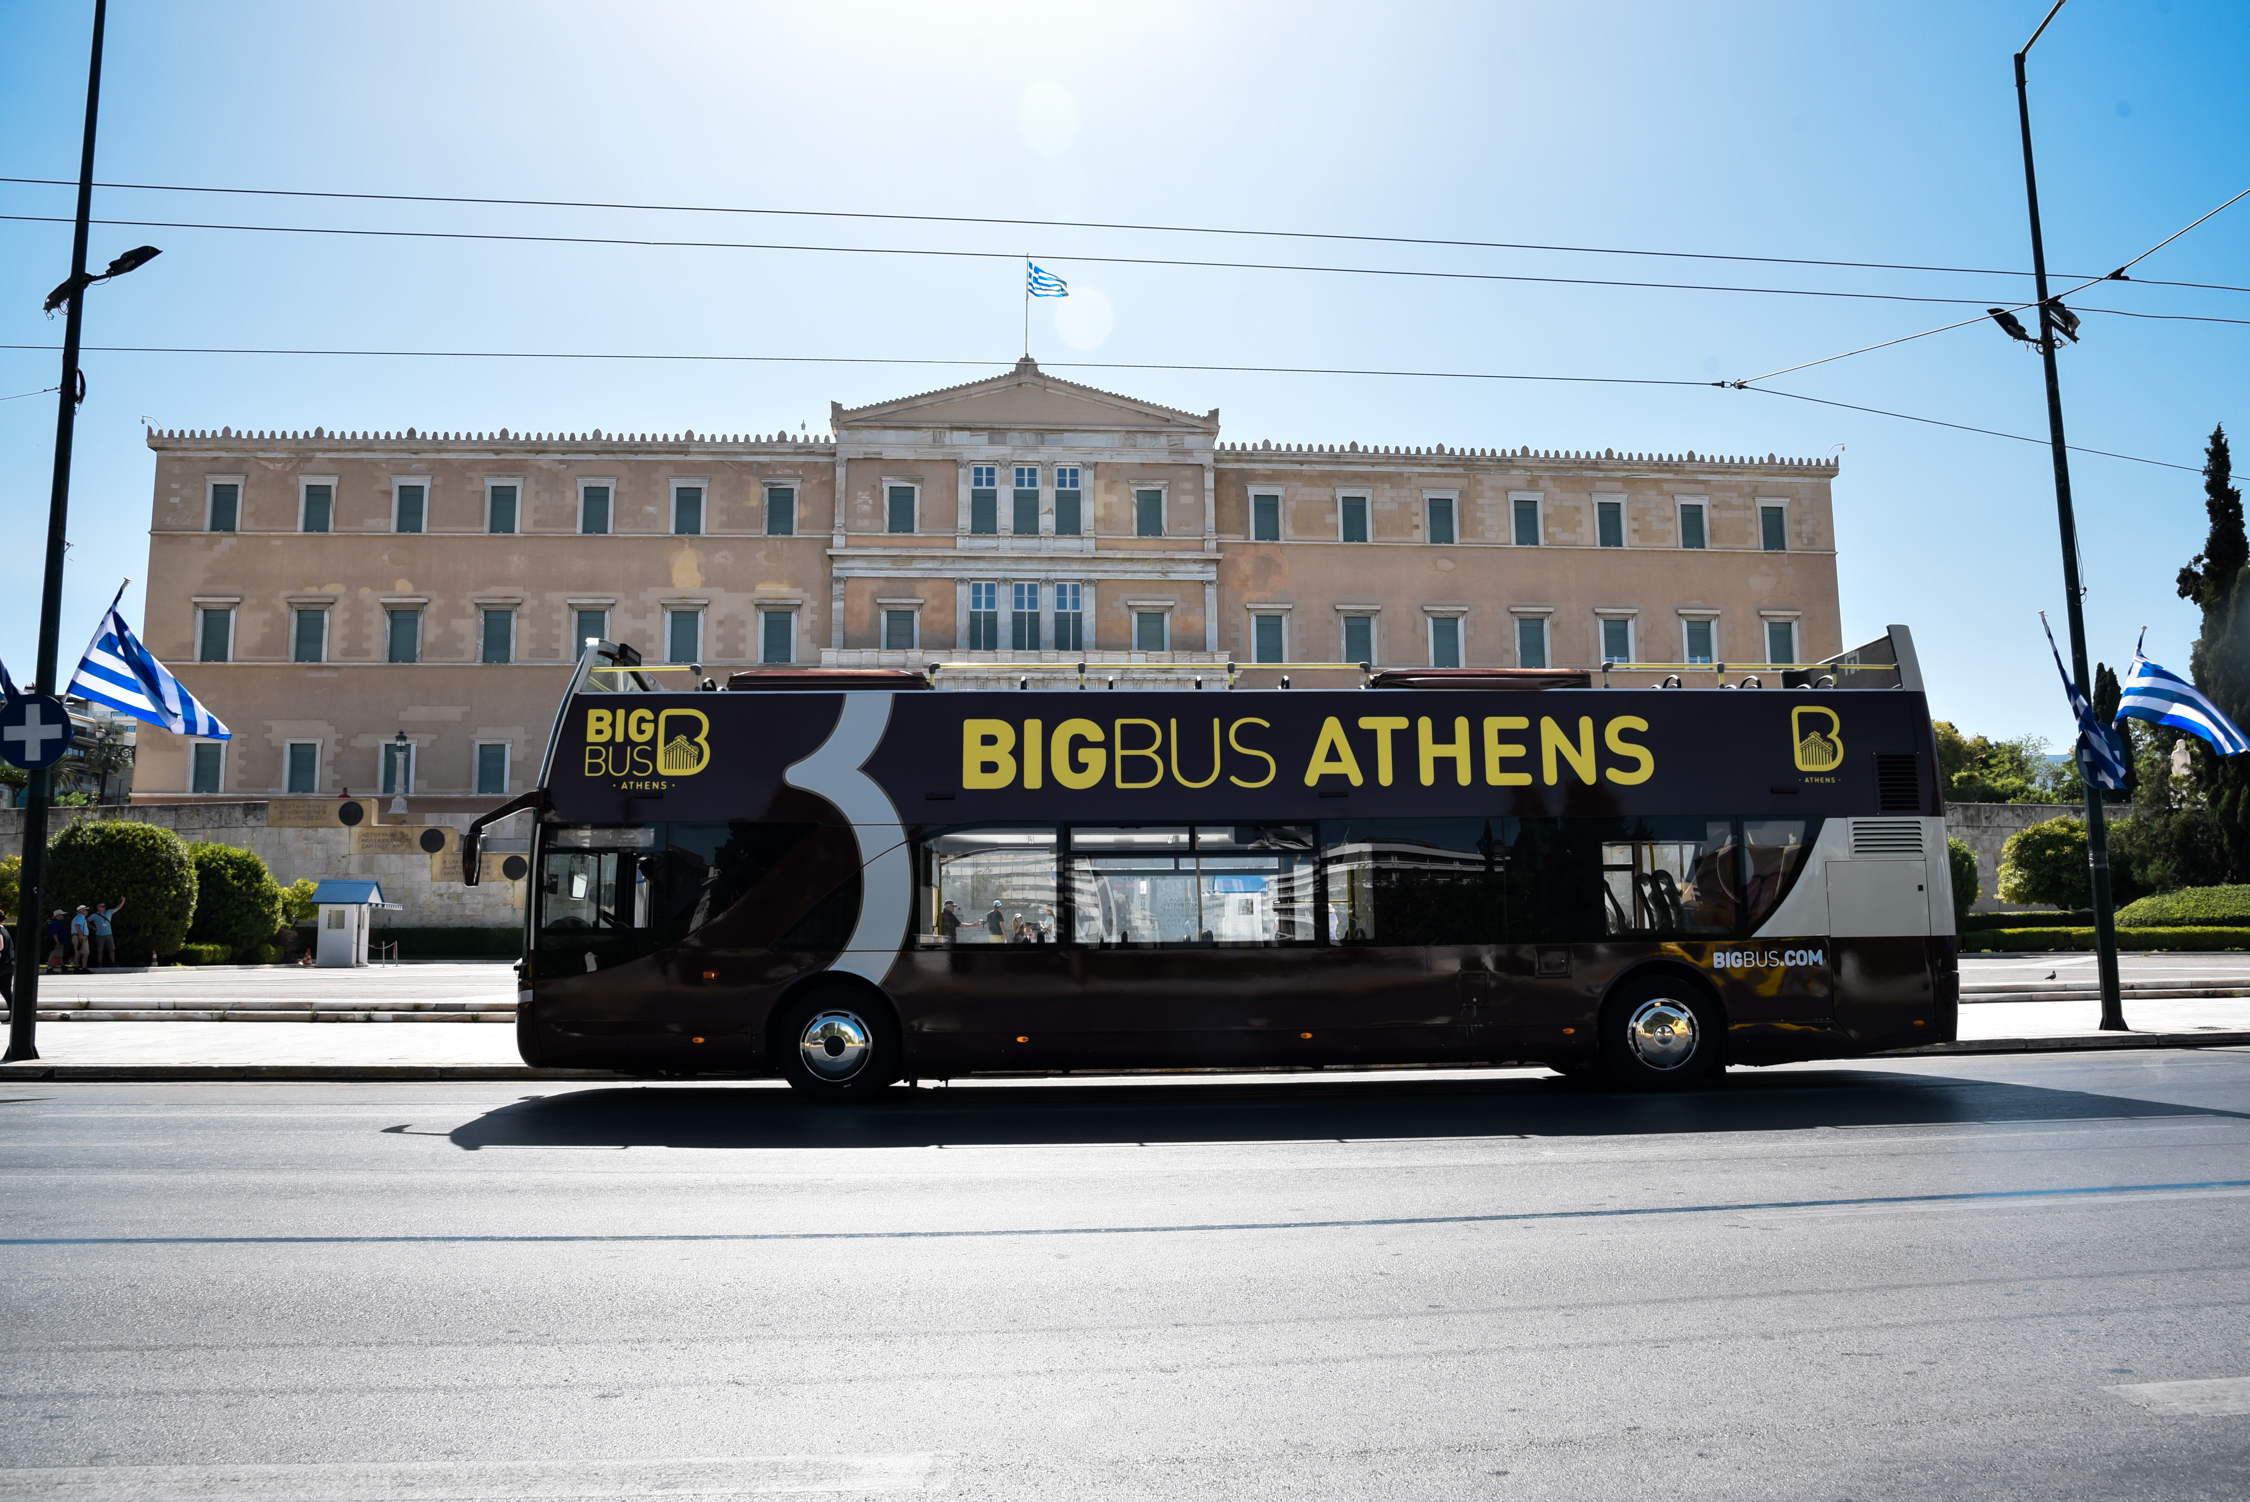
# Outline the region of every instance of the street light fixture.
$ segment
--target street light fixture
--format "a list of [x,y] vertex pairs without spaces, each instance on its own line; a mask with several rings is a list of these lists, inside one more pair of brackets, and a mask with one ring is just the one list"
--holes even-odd
[[90,273],[80,269],[49,293],[43,305],[43,311],[50,316],[75,294],[92,285],[124,275],[138,268],[162,253],[159,248],[145,245],[130,250],[115,258],[104,272]]
[[394,796],[388,810],[390,814],[404,817],[408,812],[406,797],[408,787],[412,742],[401,728],[392,741]]

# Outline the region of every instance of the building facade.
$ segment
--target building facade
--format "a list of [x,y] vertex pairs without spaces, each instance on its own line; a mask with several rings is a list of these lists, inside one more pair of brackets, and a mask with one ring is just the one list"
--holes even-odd
[[973,664],[986,680],[1088,672],[1191,684],[1198,664],[1245,684],[1354,681],[1341,664],[1540,667],[1631,665],[1738,673],[1841,651],[1829,463],[1802,459],[1221,443],[1217,410],[1199,416],[1051,377],[1027,359],[1006,375],[857,409],[833,408],[827,435],[150,433],[156,468],[144,639],[235,732],[230,743],[142,737],[136,800],[408,793],[430,811],[481,809],[535,782],[570,665],[588,635],[633,643],[650,663],[692,664],[718,679],[743,666]]

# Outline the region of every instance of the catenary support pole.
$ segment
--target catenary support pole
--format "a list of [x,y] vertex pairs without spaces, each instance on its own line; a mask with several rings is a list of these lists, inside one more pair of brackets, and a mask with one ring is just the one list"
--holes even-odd
[[[54,694],[57,684],[60,619],[75,413],[79,397],[79,355],[84,301],[106,0],[95,0],[81,167],[64,338],[50,510],[47,536],[34,693]],[[32,772],[25,802],[18,910],[17,976],[5,1062],[37,1059],[36,1026],[40,936],[46,924],[45,879],[48,814],[52,799],[52,769]]]
[[[2082,605],[2079,556],[2056,357],[2058,337],[2051,309],[2036,188],[2026,77],[2027,44],[2014,58],[2036,292],[2039,302],[2039,338],[2049,419],[2073,677],[2081,696],[2092,703]],[[2101,1007],[2100,1030],[2124,1031],[2102,788],[2087,771],[2081,756]]]

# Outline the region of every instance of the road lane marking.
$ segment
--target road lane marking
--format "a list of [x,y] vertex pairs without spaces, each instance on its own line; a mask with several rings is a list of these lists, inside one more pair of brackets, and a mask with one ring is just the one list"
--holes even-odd
[[2250,1376],[2110,1386],[2106,1390],[2155,1413],[2182,1416],[2229,1416],[2250,1415]]
[[656,1497],[717,1498],[790,1493],[872,1493],[943,1490],[949,1482],[945,1457],[924,1454],[734,1457],[721,1459],[277,1464],[236,1464],[0,1469],[0,1498],[37,1497],[43,1502],[104,1502],[127,1496],[138,1502],[219,1502],[247,1497],[283,1502],[383,1502],[408,1496],[420,1502],[451,1502],[455,1499],[596,1499]]
[[373,1245],[428,1244],[656,1244],[947,1240],[1374,1228],[1521,1223],[1876,1207],[1964,1205],[2049,1199],[2069,1201],[2111,1196],[2250,1189],[2250,1180],[2237,1180],[1983,1191],[1825,1199],[1480,1214],[1285,1221],[940,1230],[701,1233],[411,1234],[349,1235],[72,1236],[0,1238],[0,1247],[73,1246]]

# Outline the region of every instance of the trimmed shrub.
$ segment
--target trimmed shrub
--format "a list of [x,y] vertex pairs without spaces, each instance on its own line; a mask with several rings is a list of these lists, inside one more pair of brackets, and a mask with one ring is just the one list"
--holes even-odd
[[1961,839],[1948,836],[1947,849],[1954,915],[1957,928],[1967,920],[1970,910],[1980,895],[1977,860],[1973,848]]
[[223,947],[246,955],[271,941],[281,924],[285,894],[258,855],[251,851],[221,844],[201,843],[189,846],[197,881],[196,903],[188,937],[193,945]]
[[212,965],[229,963],[233,955],[232,947],[224,944],[196,943],[183,944],[174,957],[176,962],[183,965]]
[[0,919],[13,924],[17,916],[17,908],[20,894],[21,858],[18,854],[0,857]]
[[2250,885],[2196,887],[2143,898],[2117,911],[2116,922],[2121,927],[2250,926]]
[[2005,902],[2047,904],[2066,909],[2087,908],[2091,902],[2091,883],[2084,820],[2065,815],[2026,828],[2007,839],[1999,872],[1998,897]]
[[[2119,928],[2117,938],[2120,951],[2148,952],[2153,951],[2210,952],[2250,949],[2250,927],[2215,927]],[[2089,926],[1981,930],[1960,936],[1960,948],[1969,951],[2092,951],[2095,947],[2095,930]]]
[[48,907],[72,912],[81,903],[90,909],[99,901],[124,904],[114,923],[118,959],[125,964],[141,963],[147,955],[167,956],[177,952],[185,940],[196,904],[196,872],[185,843],[168,828],[132,821],[86,819],[74,823],[56,835],[50,845],[46,896]]
[[313,899],[318,885],[310,878],[302,878],[283,890],[283,922],[291,926],[312,924],[317,921],[318,905]]

